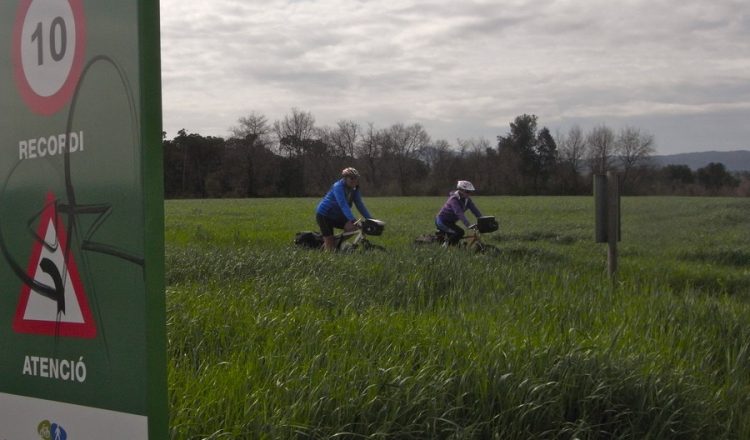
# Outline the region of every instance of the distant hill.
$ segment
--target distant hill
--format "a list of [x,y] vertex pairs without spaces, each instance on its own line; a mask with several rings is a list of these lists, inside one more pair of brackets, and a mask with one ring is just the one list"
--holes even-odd
[[712,162],[725,164],[724,165],[729,172],[740,171],[750,171],[750,151],[746,150],[740,150],[738,151],[712,151],[666,155],[656,155],[651,157],[656,164],[661,166],[672,165],[687,165],[693,170],[704,167]]

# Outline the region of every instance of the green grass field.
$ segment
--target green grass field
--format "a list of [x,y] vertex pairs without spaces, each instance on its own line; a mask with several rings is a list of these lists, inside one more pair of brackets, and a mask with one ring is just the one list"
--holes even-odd
[[498,255],[473,255],[459,249],[412,246],[415,237],[433,230],[432,219],[444,198],[366,198],[371,213],[388,223],[384,234],[371,240],[388,248],[386,253],[329,254],[292,247],[292,238],[297,231],[314,229],[315,199],[166,201],[166,256],[170,423],[172,438],[299,439],[305,438],[380,439],[750,439],[750,199],[653,197],[623,198],[620,270],[614,284],[606,274],[607,245],[594,243],[593,197],[476,197],[480,210],[499,219],[500,230],[484,237],[502,250]]

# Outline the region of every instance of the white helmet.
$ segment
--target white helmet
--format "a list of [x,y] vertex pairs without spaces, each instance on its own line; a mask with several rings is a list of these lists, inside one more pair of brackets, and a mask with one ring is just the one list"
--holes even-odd
[[359,173],[355,168],[351,167],[346,167],[348,168],[343,169],[341,173],[342,177],[359,177]]
[[476,191],[472,183],[468,181],[464,180],[458,180],[456,188],[459,190],[470,192]]

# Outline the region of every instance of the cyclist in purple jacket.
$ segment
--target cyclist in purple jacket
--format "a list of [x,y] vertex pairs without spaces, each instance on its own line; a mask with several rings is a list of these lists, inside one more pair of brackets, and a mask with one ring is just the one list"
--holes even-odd
[[348,167],[341,171],[341,178],[333,184],[331,188],[319,203],[316,209],[316,220],[320,228],[324,241],[323,250],[334,250],[335,245],[334,234],[334,228],[344,229],[344,231],[352,231],[358,229],[355,224],[356,218],[352,212],[351,207],[353,203],[365,219],[372,218],[362,200],[359,188],[359,172],[354,168]]
[[471,194],[476,190],[470,181],[459,180],[455,191],[451,192],[449,197],[437,215],[435,221],[436,227],[448,235],[449,244],[454,245],[464,236],[465,232],[457,223],[459,220],[468,228],[470,224],[464,212],[468,209],[478,218],[482,215],[471,199]]

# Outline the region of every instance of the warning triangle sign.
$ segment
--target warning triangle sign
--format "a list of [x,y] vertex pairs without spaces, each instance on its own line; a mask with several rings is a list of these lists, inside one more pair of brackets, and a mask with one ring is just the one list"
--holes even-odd
[[67,232],[57,211],[54,194],[49,193],[43,210],[41,214],[27,272],[28,280],[24,281],[13,324],[14,332],[84,338],[93,338],[96,334],[96,328],[76,265],[74,256],[67,246]]

